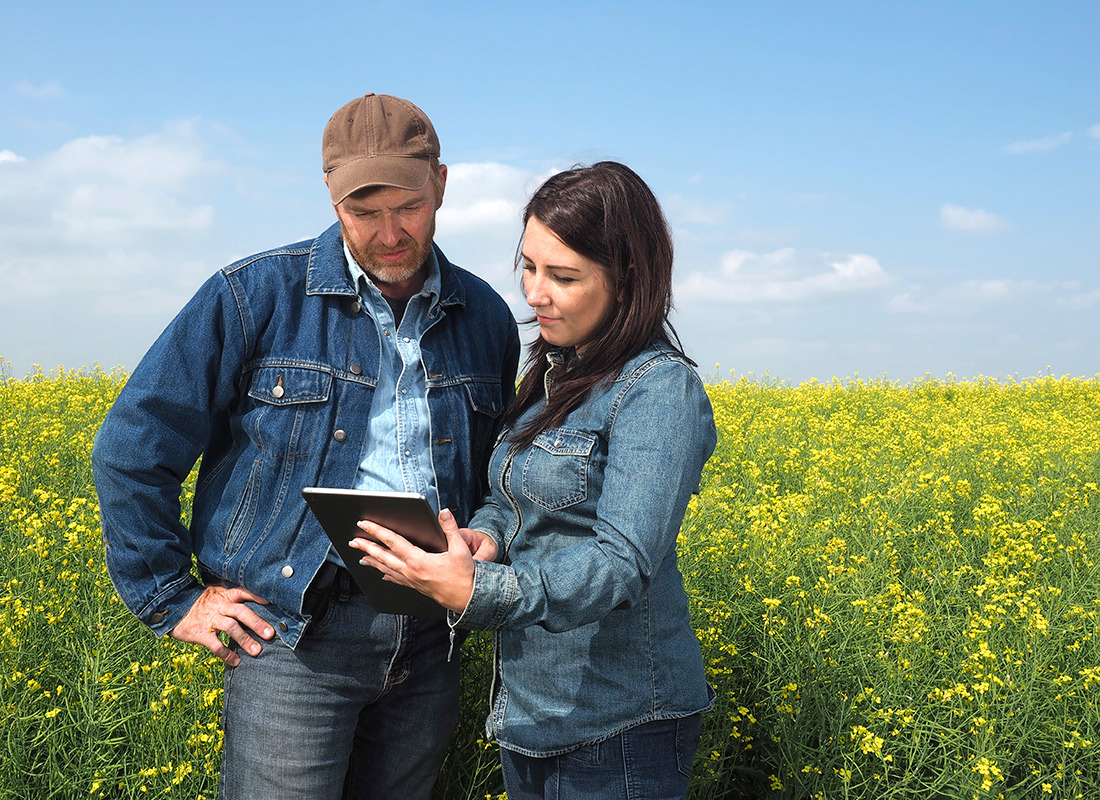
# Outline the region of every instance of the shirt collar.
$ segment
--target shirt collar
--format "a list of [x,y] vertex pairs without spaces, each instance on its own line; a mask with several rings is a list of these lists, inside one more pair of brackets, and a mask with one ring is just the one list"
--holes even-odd
[[[433,306],[438,302],[441,291],[441,274],[435,248],[431,247],[425,263],[428,268],[428,273],[422,288],[415,296],[424,296],[429,297]],[[377,287],[352,255],[346,241],[342,240],[343,248],[349,276],[353,284],[362,295],[362,285],[369,287],[368,291],[376,292],[381,294]]]

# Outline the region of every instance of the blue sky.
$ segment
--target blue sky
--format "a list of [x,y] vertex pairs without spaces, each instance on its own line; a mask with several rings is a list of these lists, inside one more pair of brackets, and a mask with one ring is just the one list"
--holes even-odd
[[335,219],[320,174],[320,131],[335,108],[367,91],[397,94],[422,106],[437,126],[450,176],[436,238],[450,259],[488,278],[522,316],[525,309],[512,268],[523,200],[547,174],[575,163],[616,158],[637,169],[660,197],[676,235],[676,329],[707,378],[766,374],[795,384],[812,378],[958,376],[1095,375],[1100,368],[1100,4],[1092,2],[868,2],[344,3],[289,3],[8,3],[0,25],[0,352],[7,374],[22,376],[33,367],[134,366],[157,334],[208,275],[238,257],[315,235]]

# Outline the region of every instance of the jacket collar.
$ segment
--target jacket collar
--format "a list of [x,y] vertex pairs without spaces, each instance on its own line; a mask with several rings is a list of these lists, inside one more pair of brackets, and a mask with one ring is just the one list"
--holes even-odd
[[[306,295],[333,295],[357,298],[358,293],[349,276],[343,246],[343,241],[339,223],[335,223],[312,242],[307,269]],[[455,267],[451,265],[439,247],[433,242],[433,246],[439,265],[441,285],[439,304],[443,306],[466,306],[466,292]]]

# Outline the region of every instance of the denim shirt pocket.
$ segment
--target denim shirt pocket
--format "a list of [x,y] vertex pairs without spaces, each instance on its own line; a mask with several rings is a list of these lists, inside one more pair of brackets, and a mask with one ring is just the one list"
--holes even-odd
[[589,461],[596,443],[596,436],[589,432],[560,428],[543,431],[535,439],[525,459],[522,474],[522,491],[527,498],[549,511],[559,510],[582,502],[587,498]]

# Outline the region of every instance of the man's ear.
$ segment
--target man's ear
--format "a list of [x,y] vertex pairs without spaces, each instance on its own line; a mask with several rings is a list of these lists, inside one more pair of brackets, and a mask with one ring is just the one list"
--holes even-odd
[[447,168],[445,164],[439,164],[439,194],[436,203],[436,210],[442,205],[446,182],[447,176]]

